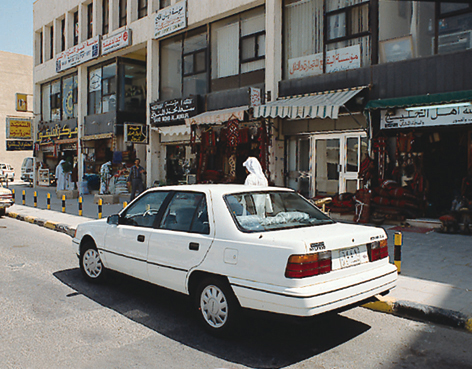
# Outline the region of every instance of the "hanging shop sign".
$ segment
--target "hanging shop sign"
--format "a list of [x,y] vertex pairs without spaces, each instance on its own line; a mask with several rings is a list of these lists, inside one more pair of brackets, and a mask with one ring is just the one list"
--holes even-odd
[[444,125],[451,125],[472,124],[472,106],[467,106],[465,107],[440,108],[426,109],[428,108],[414,110],[396,109],[381,110],[381,120],[380,125],[381,129],[413,128],[420,127],[428,127]]
[[31,140],[7,140],[6,143],[6,151],[32,151],[33,149],[33,141]]
[[195,116],[198,113],[197,108],[196,96],[183,99],[175,99],[162,102],[155,102],[150,105],[151,125],[168,125],[181,123],[182,120]]
[[56,72],[58,73],[98,57],[100,49],[100,36],[96,36],[77,45],[64,51],[57,55],[56,60]]
[[147,125],[129,123],[125,123],[124,126],[125,141],[128,143],[143,144],[148,144],[148,132]]
[[43,127],[38,133],[37,138],[40,143],[46,143],[50,142],[54,140],[59,140],[66,139],[77,138],[78,128],[75,121],[75,125],[69,124],[63,124],[61,127],[58,123],[51,127]]
[[[361,60],[360,45],[354,45],[348,47],[326,51],[326,73],[331,73],[345,70],[361,68],[360,58]],[[288,65],[289,79],[300,78],[315,75],[323,74],[323,52],[311,55],[294,58],[288,60]]]
[[32,140],[33,136],[33,128],[32,119],[28,118],[22,118],[6,117],[6,139],[15,139]]
[[102,39],[101,44],[102,55],[104,55],[118,50],[127,46],[131,45],[131,29],[126,29],[122,31]]
[[262,104],[261,89],[251,87],[249,88],[250,98],[250,104],[253,108],[255,106],[259,106]]
[[155,17],[154,26],[154,38],[160,38],[164,36],[185,28],[187,27],[186,6],[186,0],[177,3],[171,6],[169,6],[157,12]]

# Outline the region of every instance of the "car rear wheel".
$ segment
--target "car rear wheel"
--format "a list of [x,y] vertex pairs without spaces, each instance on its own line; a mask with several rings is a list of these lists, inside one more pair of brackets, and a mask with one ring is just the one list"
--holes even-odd
[[103,279],[105,272],[105,268],[102,263],[99,253],[95,246],[91,243],[87,243],[84,249],[81,254],[80,259],[80,268],[84,276],[88,281],[93,282],[97,282]]
[[211,277],[202,281],[197,289],[195,297],[198,314],[206,330],[212,334],[218,336],[226,336],[234,332],[240,311],[240,306],[229,285],[225,280],[218,278]]

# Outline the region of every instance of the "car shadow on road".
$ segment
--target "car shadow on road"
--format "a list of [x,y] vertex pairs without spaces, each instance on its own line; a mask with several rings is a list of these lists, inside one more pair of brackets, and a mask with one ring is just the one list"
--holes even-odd
[[307,319],[284,319],[263,313],[245,313],[242,320],[239,334],[230,339],[218,339],[207,333],[199,323],[195,314],[189,297],[118,273],[109,273],[105,282],[100,284],[90,284],[84,280],[79,269],[75,268],[54,273],[55,277],[76,291],[67,297],[80,294],[108,308],[169,338],[195,349],[236,364],[260,368],[282,368],[302,361],[340,345],[367,331],[370,327],[364,323],[350,319],[338,314],[329,314]]

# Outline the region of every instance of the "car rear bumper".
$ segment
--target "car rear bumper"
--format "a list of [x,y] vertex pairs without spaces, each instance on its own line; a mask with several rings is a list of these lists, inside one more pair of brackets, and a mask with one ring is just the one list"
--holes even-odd
[[376,268],[362,272],[347,278],[336,279],[300,288],[278,289],[273,286],[248,284],[241,280],[229,279],[232,287],[242,307],[271,312],[304,317],[311,316],[348,306],[370,298],[378,294],[386,292],[395,287],[397,278],[397,271],[394,265],[386,263]]

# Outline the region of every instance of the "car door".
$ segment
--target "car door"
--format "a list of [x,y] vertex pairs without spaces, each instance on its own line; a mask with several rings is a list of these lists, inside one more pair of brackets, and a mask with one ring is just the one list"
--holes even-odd
[[155,223],[158,218],[161,207],[169,193],[168,191],[157,191],[147,193],[132,203],[120,214],[118,225],[109,225],[105,238],[106,264],[111,269],[116,270],[132,276],[146,280],[148,278],[147,265],[147,260],[148,248],[151,232]]
[[186,279],[189,271],[202,262],[212,243],[214,236],[214,229],[210,223],[211,212],[208,208],[207,196],[201,192],[185,192],[176,191],[171,198],[158,227],[151,232],[149,243],[148,263],[149,281],[180,292],[186,293]]

